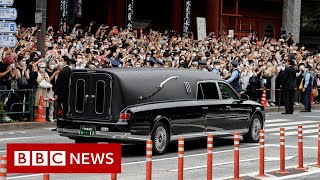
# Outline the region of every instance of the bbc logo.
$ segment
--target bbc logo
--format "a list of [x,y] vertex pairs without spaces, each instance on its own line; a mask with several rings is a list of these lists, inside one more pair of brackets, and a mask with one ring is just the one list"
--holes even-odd
[[66,166],[66,151],[14,151],[14,166]]

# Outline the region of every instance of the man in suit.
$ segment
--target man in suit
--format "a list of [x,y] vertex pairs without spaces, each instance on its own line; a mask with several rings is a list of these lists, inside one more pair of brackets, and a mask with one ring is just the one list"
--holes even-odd
[[287,62],[287,66],[283,73],[282,86],[284,100],[285,108],[285,112],[281,114],[293,114],[294,110],[293,106],[294,104],[294,99],[296,84],[296,72],[294,67],[295,63],[293,59],[293,57],[291,57]]
[[58,102],[60,108],[62,107],[64,118],[68,110],[68,103],[69,85],[69,79],[71,74],[71,70],[75,67],[76,63],[76,61],[68,58],[69,57],[64,56],[62,62],[61,60],[60,64],[63,68],[59,74],[58,75],[56,82],[56,87],[54,91],[55,95],[55,98]]

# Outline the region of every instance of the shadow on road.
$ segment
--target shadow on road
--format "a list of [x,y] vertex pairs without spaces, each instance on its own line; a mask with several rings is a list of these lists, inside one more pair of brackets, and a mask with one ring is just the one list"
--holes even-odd
[[[146,145],[144,144],[127,144],[122,146],[122,156],[125,157],[144,157],[146,153]],[[205,150],[207,147],[207,139],[203,138],[205,139],[187,140],[186,140],[184,144],[185,148],[185,152],[197,150]],[[222,147],[228,147],[233,146],[234,141],[230,138],[215,138],[213,141],[213,148]],[[178,145],[176,141],[171,143],[170,144],[166,153],[177,153],[178,147]]]

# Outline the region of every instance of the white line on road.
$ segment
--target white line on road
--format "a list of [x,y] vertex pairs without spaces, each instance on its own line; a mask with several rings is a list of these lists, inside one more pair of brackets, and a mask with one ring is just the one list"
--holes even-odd
[[[281,145],[277,144],[265,144],[266,147],[278,147]],[[303,146],[304,149],[318,150],[318,147],[313,147]],[[298,146],[286,145],[284,146],[287,148],[298,148]]]
[[33,136],[31,137],[22,137],[10,138],[6,138],[0,139],[0,141],[6,141],[17,140],[26,139],[30,139],[35,138],[42,137],[44,136]]
[[32,177],[41,176],[44,174],[33,174],[29,175],[24,175],[9,177],[7,177],[7,180],[14,179],[18,179]]
[[273,122],[271,123],[278,122],[288,122],[293,120],[289,119],[267,119],[266,121],[266,125],[268,122]]
[[309,136],[303,136],[306,138],[313,138],[317,139],[319,135],[313,135]]
[[[155,162],[169,160],[176,159],[179,157],[168,157],[170,158],[153,159],[152,162]],[[138,161],[134,162],[124,163],[121,165],[125,166],[129,165],[138,164],[145,163],[145,160],[141,161]],[[184,158],[193,157],[207,155],[207,153],[199,153],[201,154],[196,154],[188,155],[184,156]],[[234,150],[235,149],[231,149],[229,150],[225,150],[221,151],[213,152],[213,154],[216,154],[228,152],[233,152]],[[245,150],[257,148],[260,146],[252,146],[254,147],[240,148],[240,150]]]
[[[195,167],[184,168],[184,171],[193,170],[204,168],[208,167],[206,166],[208,165],[205,165],[201,166],[193,166]],[[213,166],[220,166],[225,165],[232,164],[235,162],[233,161],[229,161],[231,162],[227,162],[221,163],[213,164]],[[240,163],[252,161],[259,160],[259,158],[255,158],[251,159],[241,160],[239,161]],[[179,169],[176,169],[172,170],[167,170],[170,172],[177,172],[178,170]]]
[[311,124],[315,124],[318,122],[314,121],[303,121],[299,122],[291,120],[293,121],[286,123],[280,123],[266,124],[266,127],[278,127],[280,128],[282,126],[289,126],[296,125]]
[[[306,130],[303,130],[303,134],[315,133],[318,132],[318,129],[310,129]],[[298,133],[298,131],[291,131],[289,132],[285,132],[285,135],[289,135],[287,136],[293,135],[297,135]],[[279,133],[273,133],[270,135],[279,135]]]
[[[279,128],[272,128],[268,129],[265,129],[265,133],[275,132],[279,132]],[[312,125],[307,125],[303,126],[303,129],[310,128],[316,128],[319,126],[316,124]],[[285,130],[291,130],[295,129],[293,130],[298,130],[298,127],[297,126],[293,126],[291,127],[285,127]]]

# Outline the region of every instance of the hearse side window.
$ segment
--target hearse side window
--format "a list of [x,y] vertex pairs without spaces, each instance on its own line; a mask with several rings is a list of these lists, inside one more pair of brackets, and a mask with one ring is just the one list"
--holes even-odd
[[75,99],[76,103],[75,101],[76,106],[75,109],[76,107],[76,112],[82,112],[84,111],[84,107],[85,91],[85,81],[83,79],[79,79],[78,81],[77,79],[76,86],[76,97]]
[[198,100],[207,99],[219,99],[219,96],[217,88],[216,83],[212,82],[205,82],[203,83],[199,83],[198,88]]
[[219,88],[221,92],[222,98],[223,99],[239,99],[238,95],[234,92],[230,86],[225,83],[223,83],[219,82],[218,85],[219,83]]
[[105,82],[103,81],[98,81],[96,84],[96,95],[95,110],[97,114],[102,114],[104,112],[104,108],[105,92]]

